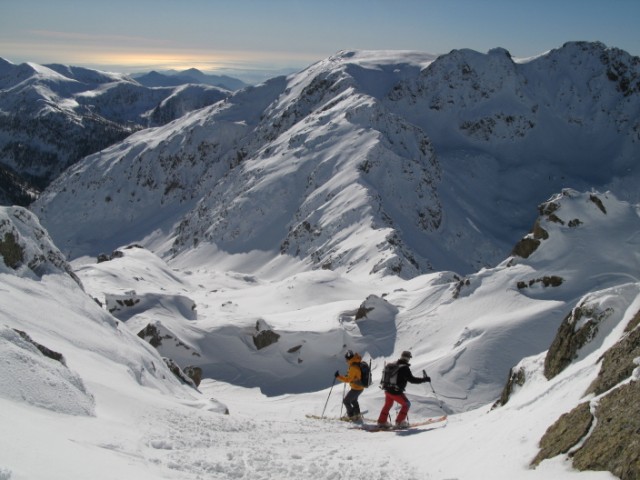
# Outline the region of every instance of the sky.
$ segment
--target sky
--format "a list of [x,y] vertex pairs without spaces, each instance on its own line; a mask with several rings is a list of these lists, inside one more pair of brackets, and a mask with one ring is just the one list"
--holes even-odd
[[129,73],[153,70],[198,68],[206,72],[233,74],[239,77],[255,74],[269,76],[283,72],[300,70],[341,50],[358,49],[416,50],[434,54],[446,53],[454,49],[469,48],[482,52],[498,47],[507,48],[515,58],[534,56],[573,40],[600,41],[611,47],[617,47],[640,56],[640,0],[250,0],[0,0],[0,56],[12,62],[56,63]]

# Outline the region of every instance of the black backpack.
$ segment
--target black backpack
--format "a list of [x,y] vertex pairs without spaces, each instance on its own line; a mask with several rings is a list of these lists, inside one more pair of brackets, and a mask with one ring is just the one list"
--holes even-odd
[[370,386],[372,382],[372,378],[371,369],[370,363],[362,361],[359,364],[361,372],[361,376],[359,384],[365,388]]
[[392,362],[385,365],[383,370],[380,384],[380,388],[384,389],[397,387],[397,383],[398,373],[401,366],[396,362]]

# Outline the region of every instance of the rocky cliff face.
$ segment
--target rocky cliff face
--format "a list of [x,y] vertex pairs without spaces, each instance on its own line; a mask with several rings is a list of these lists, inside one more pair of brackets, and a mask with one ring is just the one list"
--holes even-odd
[[69,275],[80,285],[80,281],[77,277],[61,252],[53,243],[47,232],[42,228],[38,220],[33,213],[21,207],[0,207],[0,257],[2,261],[0,265],[0,271],[11,271],[15,274],[30,278],[39,278],[46,274],[63,272]]
[[[573,466],[580,470],[607,470],[623,480],[637,479],[640,475],[640,404],[637,400],[640,393],[640,309],[630,320],[619,340],[597,360],[601,365],[598,375],[585,394],[589,399],[561,417],[556,423],[550,426],[540,442],[540,452],[532,462],[535,466],[542,460],[566,453],[572,460]],[[597,335],[597,321],[593,318],[584,325],[590,332],[586,339],[583,329],[567,329],[564,325],[571,324],[571,319],[564,322],[553,344],[576,344],[585,349]],[[568,355],[554,350],[549,351],[545,363],[557,365],[564,363]]]
[[[640,446],[638,434],[640,430],[640,411],[637,400],[640,382],[640,317],[638,285],[633,268],[625,271],[622,261],[617,266],[601,271],[592,268],[590,275],[593,279],[617,278],[618,285],[607,288],[596,288],[590,293],[579,298],[562,322],[542,362],[524,360],[512,369],[500,398],[495,406],[504,405],[538,375],[548,382],[566,382],[565,372],[593,371],[590,384],[583,392],[579,403],[550,426],[540,440],[540,451],[530,464],[534,467],[544,460],[560,455],[566,455],[578,470],[607,470],[622,479],[636,479],[640,474]],[[622,244],[612,251],[602,242],[590,249],[583,259],[584,263],[597,264],[597,257],[612,257],[614,251],[629,247],[630,263],[637,254],[637,226],[621,231],[611,223],[613,217],[618,217],[619,225],[633,225],[637,220],[637,211],[629,206],[612,203],[610,196],[592,193],[579,195],[566,191],[539,206],[539,216],[532,233],[520,242],[513,252],[534,265],[548,265],[561,270],[566,249],[583,250],[585,238],[593,238],[596,228],[620,237]],[[513,258],[509,264],[525,261]],[[557,250],[557,245],[564,245],[563,250]],[[625,219],[625,209],[631,216]],[[571,285],[562,285],[570,291]],[[558,242],[560,235],[566,235]]]

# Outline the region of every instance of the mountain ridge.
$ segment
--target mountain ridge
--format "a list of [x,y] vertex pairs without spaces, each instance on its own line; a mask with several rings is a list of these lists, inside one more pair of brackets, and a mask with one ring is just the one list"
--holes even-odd
[[126,75],[57,64],[43,65],[28,63],[16,65],[3,59],[0,65],[0,165],[10,173],[0,184],[0,188],[6,204],[29,205],[33,192],[40,192],[65,169],[84,157],[120,141],[136,131],[149,126],[166,124],[188,112],[214,103],[226,97],[231,92],[209,85],[193,85],[162,88],[147,88]]
[[207,74],[195,68],[191,68],[181,71],[171,70],[167,72],[150,71],[152,72],[132,74],[132,77],[138,82],[148,87],[157,87],[178,86],[191,83],[211,85],[233,91],[241,89],[248,86],[245,82],[227,75],[219,75]]
[[[150,149],[151,130],[83,161],[118,165],[125,157],[131,168],[141,161],[147,170],[161,158],[173,158],[172,165],[182,164],[178,178],[158,184],[144,176],[130,184],[137,199],[113,196],[119,177],[98,178],[81,164],[65,173],[33,207],[58,241],[72,246],[77,255],[99,253],[74,246],[72,236],[90,230],[65,217],[57,206],[73,201],[61,190],[66,181],[78,191],[91,184],[92,195],[79,203],[97,208],[102,220],[121,224],[131,235],[104,242],[106,251],[148,236],[133,226],[149,223],[158,214],[154,204],[172,213],[175,224],[149,242],[171,257],[209,242],[232,254],[265,251],[294,256],[313,268],[362,269],[410,277],[431,270],[453,270],[465,273],[498,263],[533,222],[531,207],[564,188],[612,190],[624,200],[638,201],[637,181],[640,169],[634,153],[639,142],[638,59],[599,43],[573,42],[527,62],[517,63],[501,48],[483,54],[466,49],[438,57],[417,53],[343,51],[290,77],[280,77],[234,94],[225,102],[171,124],[165,131],[173,140]],[[188,192],[195,206],[171,201],[177,191]],[[376,240],[355,245],[357,236]],[[102,213],[100,205],[108,196],[109,204]],[[117,205],[118,219],[108,212]]]

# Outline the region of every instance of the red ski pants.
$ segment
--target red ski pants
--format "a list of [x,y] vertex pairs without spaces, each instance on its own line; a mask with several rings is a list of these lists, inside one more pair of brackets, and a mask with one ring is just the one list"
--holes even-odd
[[384,423],[388,421],[389,413],[394,402],[399,403],[401,407],[396,419],[396,424],[406,420],[411,403],[403,393],[396,394],[385,391],[385,402],[378,419],[378,423]]

